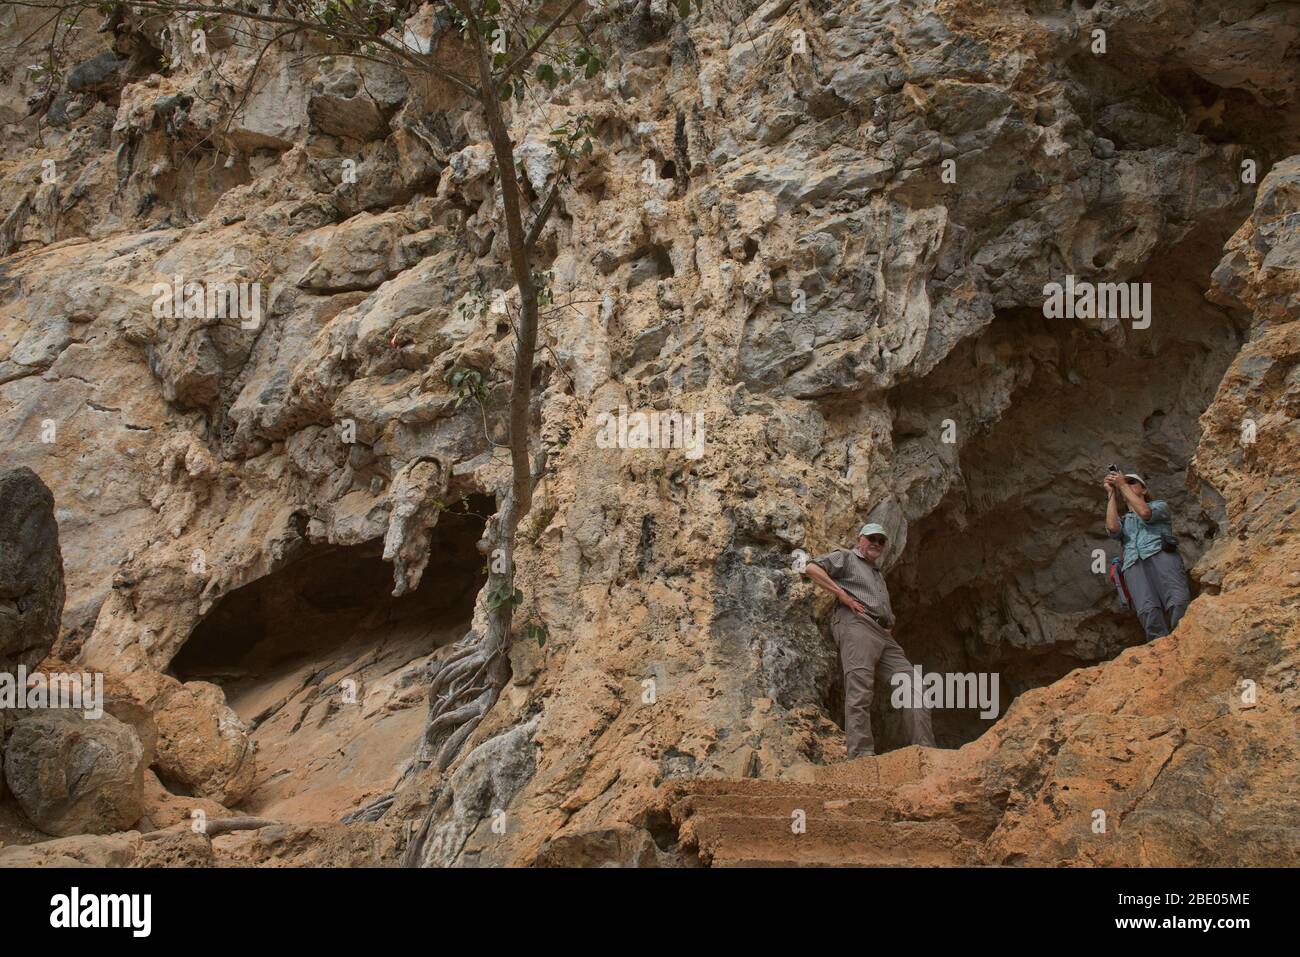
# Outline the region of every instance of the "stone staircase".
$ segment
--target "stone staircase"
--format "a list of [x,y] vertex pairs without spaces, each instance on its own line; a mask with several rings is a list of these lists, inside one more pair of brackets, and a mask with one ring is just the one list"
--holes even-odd
[[661,789],[658,807],[676,829],[683,853],[696,852],[703,863],[716,867],[803,866],[966,866],[980,864],[981,834],[963,818],[909,819],[896,798],[896,788],[942,772],[955,752],[906,748],[878,757],[863,758],[813,769],[812,781],[704,780],[671,782]]

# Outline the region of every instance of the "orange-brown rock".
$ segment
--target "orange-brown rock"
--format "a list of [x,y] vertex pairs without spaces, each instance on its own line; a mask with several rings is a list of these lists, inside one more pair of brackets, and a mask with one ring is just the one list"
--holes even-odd
[[[184,831],[183,792],[206,795],[260,825],[210,840],[215,863],[674,866],[708,863],[1249,863],[1295,859],[1296,549],[1298,10],[1278,3],[1029,4],[997,0],[850,1],[831,9],[763,0],[608,31],[609,69],[503,105],[532,219],[561,169],[550,131],[591,125],[591,146],[568,166],[534,264],[550,285],[529,413],[532,450],[548,462],[513,555],[520,600],[505,687],[442,772],[415,761],[450,741],[463,712],[429,723],[438,667],[481,640],[489,613],[482,531],[505,500],[514,290],[494,160],[480,112],[459,92],[244,22],[248,42],[190,49],[161,17],[128,17],[117,32],[75,31],[48,90],[39,46],[0,52],[0,313],[0,447],[50,488],[67,589],[55,654],[76,668],[107,673],[108,705],[158,771],[143,813]],[[996,724],[960,708],[936,715],[936,752],[905,750],[888,708],[875,713],[881,757],[843,764],[842,683],[821,597],[796,568],[870,519],[890,530],[886,571],[905,651],[927,670],[1001,675]],[[1105,579],[1100,477],[1120,460],[1168,501],[1198,598],[1174,635],[1148,643]],[[113,836],[50,850],[52,860],[187,860],[192,839]],[[608,441],[621,408],[700,423],[698,447]],[[1129,308],[1049,315],[1045,289],[1069,281],[1134,285]],[[259,306],[254,317],[183,308],[163,293],[175,281],[210,292],[230,283]],[[464,51],[435,4],[405,21],[412,39],[451,63]],[[0,796],[0,833],[31,842],[12,797]],[[18,37],[40,26],[29,7],[0,11]],[[472,669],[457,689],[486,695]]]

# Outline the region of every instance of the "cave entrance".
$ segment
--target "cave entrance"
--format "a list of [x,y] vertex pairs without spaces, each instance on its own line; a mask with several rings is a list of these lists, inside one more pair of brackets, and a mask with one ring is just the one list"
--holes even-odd
[[352,546],[306,545],[283,567],[223,596],[195,628],[170,665],[179,680],[207,680],[223,687],[230,707],[250,726],[259,756],[253,791],[239,805],[248,812],[294,822],[332,820],[392,783],[403,762],[413,754],[427,715],[425,666],[437,649],[462,637],[469,628],[477,594],[486,581],[485,564],[476,547],[494,505],[490,496],[470,496],[442,514],[432,536],[429,561],[417,590],[394,598],[392,566],[382,558],[381,541]]
[[[1109,463],[1145,476],[1152,498],[1169,502],[1184,564],[1190,571],[1222,521],[1221,503],[1199,489],[1187,469],[1199,437],[1198,421],[1241,343],[1242,330],[1230,315],[1201,296],[1219,247],[1211,240],[1164,257],[1169,267],[1140,278],[1151,282],[1156,315],[1147,331],[1125,330],[1121,340],[1028,310],[999,314],[985,334],[956,348],[929,376],[895,390],[894,457],[909,528],[904,550],[887,576],[905,650],[927,672],[998,674],[997,717],[981,718],[976,709],[933,711],[935,738],[940,747],[958,747],[984,733],[1022,692],[1051,683],[1074,669],[1110,659],[1146,638],[1131,609],[1120,607],[1106,575],[1096,573],[1098,548],[1108,562],[1120,549],[1105,533],[1105,499],[1101,484]],[[877,694],[876,718],[885,747],[901,744],[901,719],[886,709],[887,695]],[[943,445],[939,424],[951,418],[956,426],[956,443]]]

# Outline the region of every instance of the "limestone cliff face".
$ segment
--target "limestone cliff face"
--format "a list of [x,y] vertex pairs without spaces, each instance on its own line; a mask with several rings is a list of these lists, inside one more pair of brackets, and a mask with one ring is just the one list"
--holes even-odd
[[[546,132],[586,114],[598,134],[543,235],[555,304],[545,319],[535,415],[551,463],[520,543],[523,613],[547,624],[546,643],[514,642],[511,686],[448,771],[408,781],[381,822],[328,823],[394,784],[418,742],[424,664],[484,617],[472,531],[442,506],[490,513],[508,478],[501,414],[512,356],[509,283],[490,153],[479,121],[452,92],[306,48],[274,45],[260,66],[218,46],[207,61],[176,47],[165,76],[149,60],[181,34],[151,22],[61,97],[38,144],[16,78],[5,91],[0,432],[9,465],[29,465],[54,492],[67,584],[60,655],[111,675],[147,712],[156,671],[226,682],[225,695],[263,757],[248,801],[309,830],[219,840],[231,860],[451,864],[667,860],[660,787],[699,778],[809,780],[843,754],[836,652],[819,623],[825,606],[792,567],[796,551],[824,552],[870,517],[892,530],[889,574],[903,647],[929,670],[1000,672],[1006,713],[992,728],[964,713],[938,718],[940,745],[966,747],[890,797],[897,814],[940,818],[977,803],[967,836],[987,863],[1238,863],[1295,843],[1295,598],[1297,219],[1297,8],[1259,3],[1023,4],[960,1],[716,6],[678,26],[630,4],[606,74],[512,106],[512,134],[535,192],[554,170]],[[1147,645],[1091,565],[1104,546],[1100,476],[1111,460],[1137,468],[1170,504],[1201,594],[1175,636]],[[702,415],[703,451],[602,448],[599,414],[624,408]],[[1044,285],[1068,281],[1150,284],[1150,317],[1044,317]],[[204,319],[154,287],[176,281],[254,288],[258,312]],[[455,31],[429,7],[410,27],[454,57]],[[481,372],[487,408],[455,394],[448,373]],[[1084,840],[1094,808],[1125,819],[1108,841]],[[364,789],[328,782],[336,749]],[[1236,707],[1239,679],[1256,682],[1258,704]],[[385,558],[384,581],[345,570]],[[227,706],[204,687],[214,728]],[[248,75],[255,94],[229,119]]]

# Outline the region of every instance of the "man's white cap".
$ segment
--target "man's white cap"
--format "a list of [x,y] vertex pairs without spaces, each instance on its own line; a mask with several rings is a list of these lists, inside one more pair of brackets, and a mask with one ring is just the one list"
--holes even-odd
[[859,532],[859,537],[864,536],[869,536],[875,534],[881,535],[889,539],[885,529],[882,525],[875,523],[868,523],[863,525]]
[[1124,477],[1134,479],[1145,486],[1147,484],[1141,476],[1136,473],[1126,473]]

